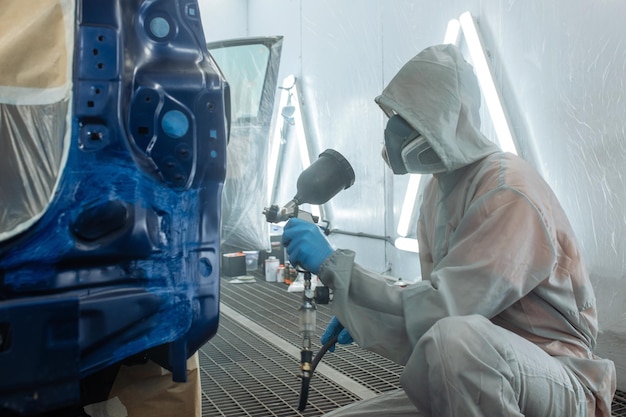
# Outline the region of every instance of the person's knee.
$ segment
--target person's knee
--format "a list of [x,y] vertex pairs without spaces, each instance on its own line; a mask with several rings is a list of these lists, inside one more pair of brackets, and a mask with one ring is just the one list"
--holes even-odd
[[479,315],[447,317],[439,320],[421,337],[414,348],[401,377],[401,384],[414,404],[426,415],[433,415],[434,411],[433,404],[450,394],[449,384],[453,382],[478,360],[486,354],[484,337],[490,332],[489,328],[495,326],[487,319]]
[[434,360],[433,355],[438,357],[459,358],[466,355],[474,349],[479,349],[484,343],[483,339],[488,327],[494,325],[482,316],[475,315],[470,316],[461,316],[447,317],[440,320],[429,329],[418,342],[416,346],[416,350],[422,350],[426,360]]
[[430,411],[431,395],[441,395],[448,380],[446,376],[458,374],[471,356],[480,355],[481,344],[480,340],[481,334],[486,333],[487,326],[493,326],[486,318],[479,316],[455,316],[441,319],[428,330],[417,343],[401,377],[401,383],[411,400],[417,407],[428,415]]
[[490,328],[494,326],[488,319],[477,315],[470,316],[460,316],[443,318],[433,325],[422,337],[415,346],[406,368],[411,368],[413,375],[418,375],[429,380],[431,384],[445,384],[446,375],[461,375],[467,370],[473,370],[477,364],[489,358],[484,357],[493,354],[493,342]]

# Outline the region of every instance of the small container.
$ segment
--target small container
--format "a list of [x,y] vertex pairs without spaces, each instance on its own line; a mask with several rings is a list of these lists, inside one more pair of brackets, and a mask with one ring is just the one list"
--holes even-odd
[[246,274],[246,262],[245,255],[239,251],[235,253],[231,253],[223,254],[222,257],[221,274],[225,276],[233,277],[238,276],[242,276]]
[[282,264],[280,264],[277,271],[277,282],[282,283],[286,282],[285,281],[285,266]]
[[246,268],[246,272],[252,272],[257,270],[259,261],[259,251],[243,251],[244,256],[245,254]]
[[277,282],[277,273],[279,265],[279,260],[275,256],[271,256],[265,260],[265,278],[267,282]]

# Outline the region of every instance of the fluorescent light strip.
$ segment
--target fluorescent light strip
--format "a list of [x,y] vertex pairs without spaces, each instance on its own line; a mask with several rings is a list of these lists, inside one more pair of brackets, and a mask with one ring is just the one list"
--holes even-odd
[[[304,170],[311,165],[311,159],[308,148],[306,135],[304,127],[300,103],[300,99],[297,84],[297,80],[296,78],[291,89],[292,99],[292,104],[295,108],[294,117],[295,133],[297,138],[301,162],[303,169]],[[311,205],[311,215],[321,218],[320,209],[318,205]]]
[[464,37],[467,44],[476,74],[500,145],[503,151],[509,152],[517,154],[512,134],[510,130],[506,115],[502,106],[499,94],[496,88],[480,37],[473,18],[469,12],[465,12],[459,18]]
[[407,188],[397,228],[397,232],[399,236],[403,237],[407,236],[410,223],[415,206],[420,181],[422,176],[419,174],[411,174]]
[[419,245],[417,240],[415,239],[403,237],[395,238],[394,245],[397,249],[409,252],[419,253]]
[[287,105],[289,93],[288,89],[293,83],[293,75],[287,77],[283,80],[278,109],[279,109],[278,116],[271,144],[268,167],[268,182],[267,197],[269,202],[272,203],[276,197],[273,192],[274,189],[276,173],[278,169],[278,162],[280,149],[282,138],[282,128],[285,122],[281,114],[282,109]]
[[292,97],[292,103],[295,107],[294,118],[295,131],[298,143],[300,156],[303,170],[309,167],[311,163],[311,160],[308,149],[305,131],[304,129],[299,95],[297,85],[297,79],[296,82],[291,89]]
[[444,44],[451,44],[458,45],[460,40],[461,28],[460,22],[456,19],[451,19],[448,23],[447,29],[444,38]]

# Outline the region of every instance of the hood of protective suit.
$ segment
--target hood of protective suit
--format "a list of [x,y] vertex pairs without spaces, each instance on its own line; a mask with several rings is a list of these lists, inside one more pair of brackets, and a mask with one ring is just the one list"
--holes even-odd
[[389,117],[398,114],[425,137],[442,161],[447,171],[451,172],[475,162],[492,153],[499,151],[499,147],[484,136],[480,130],[480,112],[481,94],[472,66],[467,63],[458,48],[453,45],[436,45],[422,51],[403,66],[375,101]]

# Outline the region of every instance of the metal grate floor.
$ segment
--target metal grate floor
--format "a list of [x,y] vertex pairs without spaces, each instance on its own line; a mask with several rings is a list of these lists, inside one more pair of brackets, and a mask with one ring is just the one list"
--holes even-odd
[[[233,284],[223,277],[221,288],[221,314],[219,332],[199,351],[203,397],[203,416],[209,417],[222,416],[227,417],[250,416],[258,417],[289,416],[319,416],[360,399],[397,388],[402,367],[384,358],[355,346],[339,346],[334,353],[326,353],[311,381],[308,405],[302,413],[297,410],[300,390],[299,369],[299,348],[301,341],[298,331],[298,321],[297,310],[301,303],[302,293],[288,293],[286,284],[268,283],[258,277],[256,282],[247,284]],[[321,335],[331,316],[330,305],[317,305],[317,334]],[[618,392],[613,403],[613,417],[626,417],[626,393]],[[314,354],[320,349],[319,338],[315,338],[313,348]]]
[[612,417],[626,417],[626,392],[617,391],[614,398],[612,405]]
[[[397,388],[402,367],[382,357],[354,346],[339,346],[334,353],[326,353],[311,381],[308,405],[303,412],[297,411],[300,391],[299,366],[299,352],[301,340],[298,330],[297,310],[302,301],[302,293],[288,293],[286,284],[266,282],[260,279],[251,284],[230,284],[227,278],[223,278],[221,288],[221,309],[220,326],[216,335],[199,351],[202,376],[203,400],[203,416],[320,416],[341,406],[354,402],[362,397],[361,392],[375,394]],[[317,334],[321,335],[331,316],[329,305],[317,305]],[[324,374],[323,366],[330,367],[348,378],[347,382],[338,383]],[[320,349],[319,338],[314,338],[313,345],[314,354]]]

